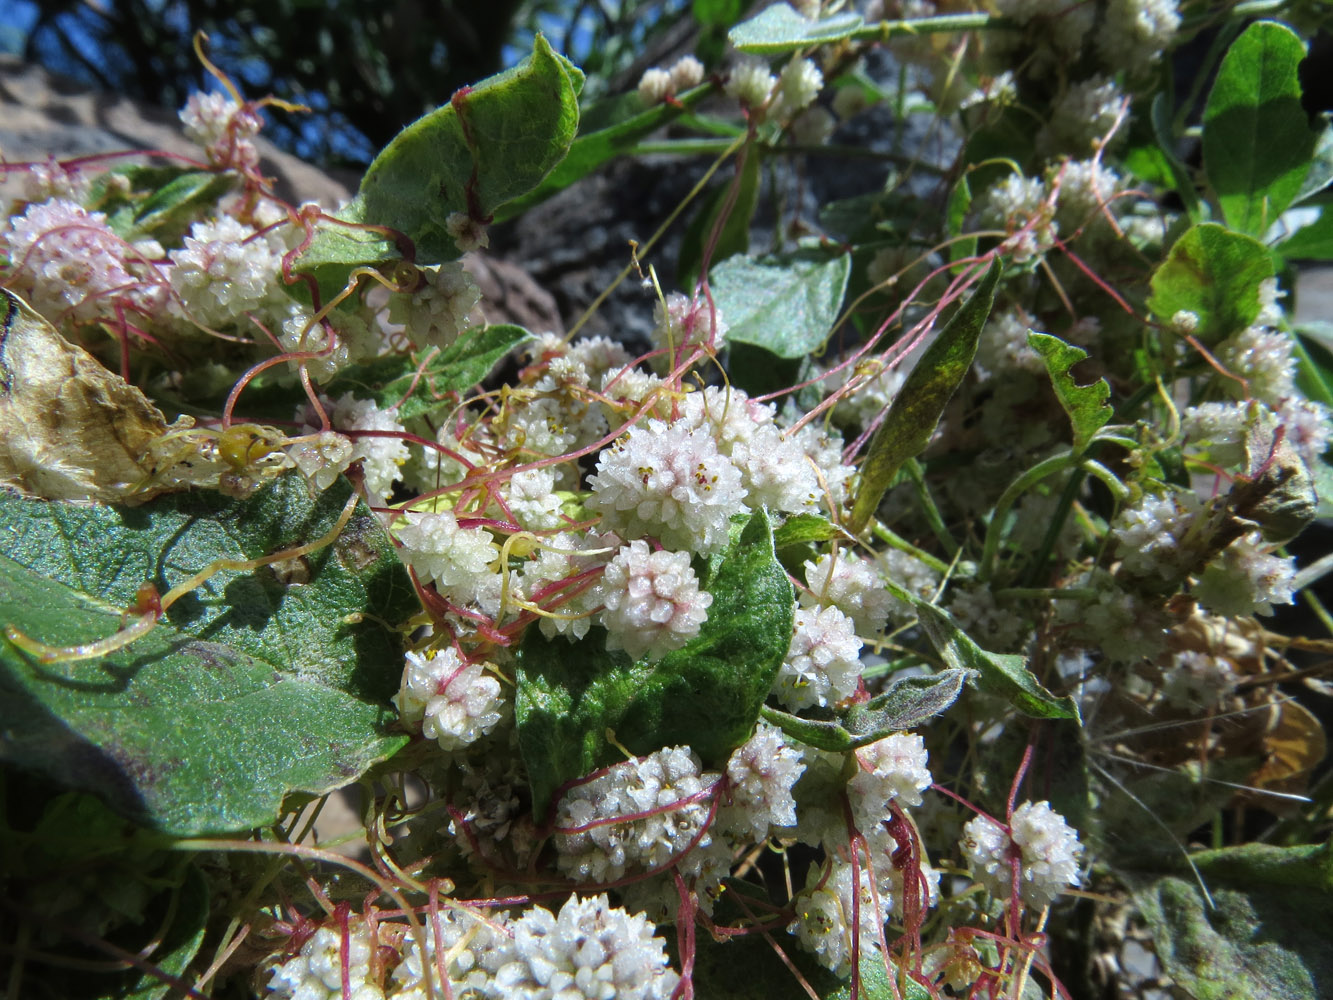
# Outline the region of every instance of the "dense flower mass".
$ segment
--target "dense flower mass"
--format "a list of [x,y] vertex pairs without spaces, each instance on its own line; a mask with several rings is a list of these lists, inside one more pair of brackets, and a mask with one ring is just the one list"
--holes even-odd
[[[194,695],[227,699],[227,727],[181,704],[164,785],[38,800],[1,877],[42,935],[75,925],[114,942],[210,893],[198,956],[153,951],[100,995],[158,988],[149,967],[209,971],[194,993],[299,1000],[598,1000],[726,995],[725,974],[768,984],[767,963],[798,970],[806,993],[872,995],[886,970],[896,989],[938,997],[1076,993],[1058,980],[1071,941],[1086,950],[1086,914],[1111,939],[1139,898],[1115,880],[1208,825],[1231,846],[1280,802],[1284,844],[1326,821],[1301,798],[1322,765],[1318,664],[1328,617],[1312,589],[1331,565],[1301,530],[1328,510],[1330,406],[1326,331],[1298,316],[1291,267],[1326,242],[1328,207],[1315,124],[1264,113],[1237,136],[1233,109],[1263,51],[1265,86],[1295,96],[1309,27],[1171,0],[798,1],[767,6],[733,32],[696,3],[701,51],[645,70],[638,41],[678,44],[677,3],[638,23],[632,45],[577,17],[599,46],[587,76],[539,40],[528,62],[457,92],[383,151],[347,205],[292,204],[260,167],[258,134],[277,97],[248,100],[227,80],[180,112],[192,155],[46,157],[0,164],[15,199],[0,234],[0,510],[27,590],[75,551],[80,589],[109,601],[106,637],[73,635],[14,601],[4,647],[58,678],[83,663],[137,664],[129,689],[97,689],[110,708],[142,697],[161,656],[208,654]],[[109,830],[126,796],[154,822],[176,772],[213,774],[213,800],[180,805],[193,830],[261,823],[260,858],[212,852],[180,870],[108,833],[111,879],[76,879],[50,899],[49,829]],[[605,163],[600,189],[671,219],[588,217],[567,233],[568,202],[532,208]],[[362,789],[345,833],[309,797],[345,781]],[[538,236],[550,243],[540,273],[562,277],[555,299],[512,270]],[[1181,43],[1216,39],[1190,93],[1175,93]],[[1236,178],[1249,143],[1273,157],[1277,179]],[[1300,602],[1310,634],[1282,636],[1281,606]],[[232,698],[227,649],[257,688]],[[680,153],[713,158],[666,177],[652,174]],[[80,996],[56,964],[46,994]],[[335,875],[334,847],[367,852]],[[1097,872],[1077,911],[1063,894]],[[1218,821],[1236,803],[1254,822]],[[633,148],[634,170],[604,161]]]

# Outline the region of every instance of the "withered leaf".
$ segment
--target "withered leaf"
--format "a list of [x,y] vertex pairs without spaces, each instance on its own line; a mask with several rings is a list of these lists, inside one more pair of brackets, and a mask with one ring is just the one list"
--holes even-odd
[[152,471],[145,458],[150,444],[168,430],[165,418],[140,390],[109,370],[85,350],[65,339],[55,328],[14,293],[0,287],[0,483],[26,495],[51,500],[122,500],[137,493]]

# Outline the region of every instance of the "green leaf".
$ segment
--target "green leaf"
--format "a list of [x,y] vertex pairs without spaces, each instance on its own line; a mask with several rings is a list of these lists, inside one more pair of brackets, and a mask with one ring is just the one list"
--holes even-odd
[[710,260],[715,263],[748,252],[751,221],[757,206],[761,176],[761,155],[753,146],[743,150],[744,160],[740,164],[739,186],[732,201],[732,190],[737,182],[732,178],[714,189],[692,218],[683,237],[677,264],[678,283],[685,288],[692,288],[697,280],[707,246],[722,214],[730,201],[730,209],[712,249]]
[[1194,313],[1199,319],[1195,337],[1209,347],[1252,324],[1260,312],[1259,290],[1261,283],[1274,275],[1273,261],[1265,247],[1255,239],[1229,230],[1217,223],[1204,223],[1192,227],[1182,234],[1151,278],[1152,294],[1147,304],[1156,317],[1169,325],[1176,313],[1183,310]]
[[[177,888],[172,919],[162,935],[160,943],[151,956],[153,967],[159,972],[189,983],[185,972],[201,947],[207,927],[210,895],[208,882],[195,864],[186,867],[183,883]],[[140,975],[138,982],[127,991],[118,990],[105,996],[119,1000],[164,1000],[169,996],[181,996],[183,992],[158,976],[145,972]]]
[[384,410],[396,407],[397,419],[404,421],[455,404],[446,393],[464,391],[480,383],[509,352],[532,338],[532,334],[521,327],[509,324],[497,324],[467,330],[451,345],[430,355],[423,366],[418,356],[393,355],[342,370],[325,390],[331,397],[350,391],[358,398],[372,398]]
[[714,267],[709,279],[714,301],[728,324],[727,341],[754,344],[784,359],[804,358],[819,348],[828,337],[839,314],[850,270],[850,255],[842,254],[835,257],[792,257],[779,262],[771,260],[760,261],[747,257],[733,257]]
[[967,175],[965,173],[952,188],[946,209],[946,231],[952,241],[949,246],[949,260],[953,262],[976,255],[978,242],[976,238],[959,239],[963,231],[966,218],[972,207],[973,198]]
[[827,541],[839,538],[845,539],[848,537],[844,531],[822,516],[808,513],[793,515],[774,531],[774,540],[775,548],[780,549],[790,546]]
[[[578,97],[583,75],[538,35],[531,55],[515,67],[455,93],[449,102],[419,119],[399,133],[372,162],[352,203],[338,216],[345,221],[389,227],[407,235],[415,245],[417,263],[432,264],[457,258],[459,251],[446,229],[446,218],[458,211],[485,223],[506,203],[535,188],[568,152],[578,127]],[[333,263],[351,266],[383,262],[400,256],[398,249],[388,238],[350,232],[343,227],[327,226],[320,228],[313,245],[297,262],[298,272]]]
[[1297,361],[1296,385],[1308,399],[1333,407],[1333,354],[1326,343],[1298,329],[1292,338],[1294,355]]
[[1157,146],[1174,181],[1174,187],[1184,203],[1188,217],[1193,221],[1199,219],[1202,211],[1194,182],[1188,170],[1177,154],[1172,112],[1165,93],[1158,93],[1153,99],[1150,109],[1150,117],[1153,133],[1157,141]]
[[791,52],[811,46],[836,42],[849,38],[864,23],[860,15],[851,11],[818,20],[810,20],[799,13],[789,4],[784,2],[768,7],[756,16],[733,27],[727,37],[736,49],[745,53],[770,55]]
[[672,104],[663,103],[642,111],[642,100],[635,94],[628,95],[637,113],[610,125],[578,135],[571,145],[567,154],[536,187],[495,210],[495,222],[502,222],[519,215],[563,190],[630,149],[642,139],[678,118],[686,110],[693,107],[715,90],[711,85],[705,84],[678,95]]
[[1324,190],[1333,182],[1333,126],[1330,122],[1328,112],[1322,112],[1321,117],[1323,125],[1318,134],[1309,170],[1299,191],[1292,203],[1297,204]]
[[763,718],[800,742],[829,752],[846,752],[878,741],[893,733],[917,728],[943,712],[957,700],[963,685],[974,673],[968,669],[950,668],[937,674],[898,679],[886,690],[866,704],[850,706],[835,720],[811,720],[765,706],[761,713]]
[[708,27],[720,26],[725,27],[732,25],[743,15],[747,6],[747,0],[693,0],[691,9],[694,17],[701,25]]
[[948,613],[887,580],[886,584],[893,596],[912,604],[917,612],[919,624],[947,665],[952,668],[976,671],[979,675],[979,687],[1006,700],[1020,712],[1034,718],[1080,720],[1077,704],[1070,696],[1058,698],[1045,689],[1027,667],[1025,657],[1015,654],[997,654],[982,649],[956,625]]
[[535,816],[542,819],[554,793],[563,783],[624,758],[605,736],[608,729],[634,754],[647,754],[663,747],[689,744],[709,766],[723,764],[732,750],[748,738],[789,647],[793,616],[793,597],[790,583],[775,556],[768,517],[762,511],[752,516],[701,585],[714,595],[708,618],[695,639],[656,662],[630,663],[625,655],[604,650],[605,633],[596,628],[578,644],[545,639],[537,629],[530,629],[518,651],[516,712],[519,746],[529,774]]
[[1190,856],[1211,893],[1211,906],[1194,880],[1182,873],[1140,883],[1133,896],[1152,930],[1157,955],[1178,987],[1200,1000],[1317,1000],[1328,996],[1333,977],[1333,951],[1328,948],[1328,928],[1333,925],[1333,846],[1326,844],[1286,848],[1259,843],[1198,853]]
[[1298,67],[1305,55],[1305,46],[1291,29],[1274,21],[1261,21],[1250,25],[1226,52],[1203,114],[1202,150],[1206,173],[1228,225],[1235,231],[1261,237],[1300,192],[1311,166],[1317,137],[1310,127],[1302,106]]
[[1028,331],[1028,345],[1041,356],[1049,373],[1057,397],[1070,418],[1073,431],[1073,447],[1075,452],[1082,452],[1097,431],[1112,419],[1113,409],[1107,404],[1110,394],[1109,384],[1103,378],[1084,386],[1076,384],[1070,372],[1073,366],[1088,356],[1086,351],[1047,334]]
[[[239,831],[273,822],[288,791],[322,794],[346,784],[406,742],[386,729],[393,717],[386,700],[397,688],[402,666],[401,643],[388,626],[419,608],[410,581],[375,516],[361,504],[335,543],[281,567],[245,572],[222,571],[172,606],[160,624],[133,643],[99,659],[44,665],[7,641],[0,648],[0,757],[99,796],[123,816],[176,837]],[[47,645],[73,645],[111,636],[142,583],[153,582],[161,593],[220,558],[250,559],[321,538],[335,524],[351,491],[344,479],[313,500],[302,477],[289,473],[243,501],[208,492],[178,493],[131,508],[0,498],[0,529],[8,543],[0,561],[0,621]]]
[[919,360],[890,406],[888,414],[873,438],[862,468],[849,526],[853,534],[859,533],[869,521],[903,462],[918,455],[925,449],[945,407],[964,377],[973,360],[980,334],[991,311],[1003,266],[996,258],[969,298],[957,311]]
[[206,171],[191,171],[174,179],[147,197],[135,210],[132,231],[124,235],[130,239],[139,239],[150,236],[167,245],[175,244],[196,220],[202,217],[205,211],[214,207],[220,198],[238,184],[239,179],[235,174]]
[[1277,249],[1287,260],[1333,260],[1333,215],[1325,205],[1315,221],[1297,230],[1278,244]]

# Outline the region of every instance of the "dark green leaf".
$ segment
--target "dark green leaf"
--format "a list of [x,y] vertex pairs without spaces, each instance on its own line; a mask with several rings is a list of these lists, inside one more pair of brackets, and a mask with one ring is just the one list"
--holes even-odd
[[[446,104],[414,122],[397,135],[369,166],[355,199],[339,216],[344,221],[386,226],[405,234],[415,243],[416,263],[431,264],[456,258],[460,253],[446,228],[446,219],[457,211],[484,223],[503,205],[533,189],[566,154],[576,135],[582,74],[537,35],[532,54],[521,63],[470,88],[461,88]],[[299,271],[333,263],[350,266],[383,262],[400,256],[397,246],[382,235],[368,239],[339,226],[321,227],[313,245],[296,264]]]
[[[0,756],[73,787],[92,791],[137,823],[181,837],[235,831],[272,822],[290,790],[321,794],[347,783],[405,742],[385,729],[393,715],[384,702],[396,690],[402,667],[401,642],[386,624],[403,620],[419,607],[409,580],[376,518],[362,505],[333,545],[301,557],[290,567],[221,572],[172,607],[163,622],[136,642],[100,659],[44,665],[8,642],[0,646]],[[344,480],[313,500],[301,476],[289,473],[244,502],[204,491],[172,495],[132,508],[0,499],[0,527],[8,542],[0,563],[0,623],[11,624],[34,639],[56,646],[85,643],[114,634],[141,584],[152,581],[162,593],[219,558],[250,559],[321,538],[337,520],[351,489]]]
[[1305,46],[1291,29],[1274,21],[1261,21],[1250,25],[1226,52],[1203,114],[1202,146],[1205,169],[1227,224],[1236,231],[1261,237],[1299,193],[1311,167],[1316,139],[1302,107],[1298,67],[1305,55]]
[[866,704],[851,706],[835,720],[826,721],[806,719],[765,706],[762,711],[763,718],[800,742],[829,752],[845,752],[876,742],[894,733],[917,728],[942,713],[957,700],[965,681],[974,675],[971,670],[951,668],[934,675],[904,678],[894,682],[889,688]]
[[819,348],[828,337],[839,314],[850,270],[850,255],[842,254],[835,257],[797,257],[778,262],[760,262],[748,257],[734,257],[719,264],[710,274],[710,286],[716,303],[729,326],[727,341],[753,344],[786,359],[804,358]]
[[806,19],[788,3],[782,2],[768,7],[758,15],[733,27],[727,36],[734,47],[743,52],[755,54],[778,54],[799,50],[813,45],[826,44],[847,39],[863,24],[861,15],[850,11],[819,20]]
[[744,13],[748,4],[747,0],[692,0],[692,14],[701,25],[726,27],[734,24]]
[[1079,720],[1078,706],[1072,697],[1058,698],[1045,689],[1027,667],[1025,657],[1015,654],[998,654],[983,650],[957,626],[945,611],[888,582],[887,586],[897,599],[908,601],[915,607],[921,628],[949,667],[979,672],[979,688],[1005,699],[1023,714],[1036,718],[1063,718]]
[[749,247],[750,226],[758,201],[761,173],[761,158],[756,148],[748,147],[743,150],[743,162],[739,161],[740,179],[730,178],[714,190],[691,219],[682,240],[677,266],[678,281],[681,287],[693,288],[698,278],[708,244],[717,228],[723,212],[728,211],[711,253],[710,262],[716,264],[745,253]]
[[1175,983],[1192,996],[1219,1000],[1323,1000],[1333,982],[1333,950],[1329,950],[1327,928],[1333,925],[1333,857],[1329,843],[1285,848],[1258,843],[1194,854],[1191,858],[1210,891],[1212,906],[1203,896],[1196,882],[1185,873],[1140,883],[1133,896],[1153,932],[1156,953]]
[[495,210],[495,222],[502,222],[517,216],[581,179],[611,160],[629,150],[642,139],[675,119],[713,92],[712,85],[701,85],[677,96],[674,104],[660,104],[644,110],[638,94],[627,95],[634,112],[623,119],[593,131],[586,131],[575,138],[567,154],[536,187]]
[[1333,260],[1333,214],[1324,205],[1315,221],[1297,230],[1278,244],[1277,249],[1287,260]]
[[1041,356],[1049,373],[1057,397],[1070,418],[1073,431],[1073,445],[1075,452],[1081,452],[1091,440],[1094,434],[1112,418],[1114,410],[1107,404],[1110,394],[1110,387],[1104,378],[1083,387],[1077,384],[1070,373],[1073,366],[1087,357],[1087,352],[1050,335],[1029,331],[1028,345]]
[[946,210],[946,231],[951,240],[949,247],[949,257],[951,262],[975,256],[977,252],[977,239],[973,237],[968,239],[959,239],[963,231],[966,218],[971,209],[973,199],[967,175],[965,173],[952,188]]
[[[159,972],[188,984],[187,969],[202,945],[210,912],[209,904],[210,892],[206,879],[195,865],[191,864],[186,867],[183,883],[175,891],[173,918],[162,935],[160,943],[151,956],[153,967]],[[168,997],[183,996],[182,991],[160,977],[145,972],[141,974],[138,983],[127,992],[119,990],[107,996],[109,1000],[164,1000]]]
[[884,421],[876,433],[863,463],[849,527],[855,535],[866,526],[903,462],[919,454],[927,445],[945,407],[964,377],[975,355],[978,339],[993,306],[995,291],[1002,273],[1000,261],[996,258],[969,298],[957,311],[917,363],[892,403]]
[[1327,188],[1333,181],[1333,125],[1327,112],[1321,113],[1322,127],[1319,131],[1309,170],[1302,185],[1293,202],[1297,204]]
[[397,419],[404,421],[454,404],[445,394],[465,391],[481,382],[510,351],[529,340],[533,336],[521,327],[507,323],[476,328],[463,332],[454,343],[430,356],[424,366],[416,356],[393,355],[365,364],[342,370],[326,389],[332,397],[350,390],[357,398],[373,398],[382,409],[396,408]]
[[133,231],[126,237],[133,240],[152,236],[168,246],[177,242],[195,221],[202,217],[205,211],[214,208],[218,199],[238,184],[239,179],[236,174],[199,171],[193,171],[177,177],[144,199],[135,209]]
[[761,512],[752,515],[718,564],[716,572],[700,582],[715,598],[698,637],[654,663],[630,663],[623,653],[607,653],[599,628],[577,644],[543,638],[538,629],[530,629],[518,651],[516,713],[519,742],[533,794],[534,815],[542,819],[554,792],[565,782],[623,758],[605,736],[608,729],[632,752],[643,755],[667,746],[689,744],[708,765],[718,766],[749,736],[790,644],[793,613],[792,588],[775,556],[768,517]]
[[1293,338],[1293,353],[1297,360],[1296,384],[1307,398],[1328,406],[1333,406],[1333,355],[1325,343],[1298,330]]
[[1157,146],[1174,180],[1175,189],[1185,204],[1188,217],[1192,220],[1198,220],[1201,208],[1194,182],[1188,170],[1177,155],[1176,143],[1171,110],[1165,93],[1159,93],[1154,97],[1150,110],[1152,129],[1157,141]]
[[1253,238],[1233,232],[1214,222],[1192,226],[1178,239],[1151,278],[1152,295],[1147,303],[1157,319],[1169,324],[1179,310],[1194,313],[1198,318],[1196,337],[1206,345],[1213,345],[1250,325],[1260,312],[1259,291],[1261,283],[1274,275],[1273,262],[1266,248]]

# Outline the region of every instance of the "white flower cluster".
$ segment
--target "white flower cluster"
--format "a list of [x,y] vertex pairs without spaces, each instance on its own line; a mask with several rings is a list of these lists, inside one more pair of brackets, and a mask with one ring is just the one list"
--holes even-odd
[[390,298],[389,316],[390,322],[402,324],[415,349],[422,350],[432,347],[443,348],[453,343],[468,324],[469,316],[480,301],[480,289],[461,263],[455,261],[432,267],[418,268],[418,285],[409,291],[393,293]]
[[[407,935],[402,960],[390,975],[388,993],[372,979],[373,944],[362,920],[353,920],[346,958],[349,966],[348,993],[342,991],[342,935],[338,928],[322,927],[304,944],[299,955],[276,967],[267,986],[274,1000],[342,1000],[426,1000],[427,996],[500,1000],[669,1000],[679,981],[653,924],[643,915],[612,906],[606,894],[584,899],[572,894],[557,913],[535,905],[515,919],[502,912],[488,917],[451,907],[424,919],[428,945],[423,950],[414,935]],[[447,984],[439,982],[442,962],[446,970]]]
[[669,968],[663,940],[654,934],[656,927],[642,914],[634,915],[611,905],[606,894],[581,900],[573,894],[556,915],[537,905],[510,924],[513,938],[503,950],[503,962],[485,996],[502,1000],[670,1000],[680,977]]
[[673,64],[668,71],[655,66],[644,72],[637,87],[638,93],[645,104],[654,105],[662,102],[700,84],[704,75],[704,65],[692,55],[686,55]]
[[976,370],[979,378],[983,380],[1011,371],[1024,371],[1032,373],[1039,373],[1045,370],[1043,359],[1027,344],[1027,336],[1031,328],[1029,322],[1015,310],[1007,309],[991,316],[985,324],[978,342],[976,357]]
[[551,537],[522,568],[516,587],[525,599],[552,610],[556,616],[541,616],[540,629],[549,638],[562,633],[572,640],[583,639],[593,622],[593,612],[603,603],[595,575],[621,547],[620,539],[612,533],[601,534],[592,531],[582,534],[560,533]]
[[[422,949],[415,935],[407,935],[402,961],[394,970],[391,977],[391,1000],[427,1000],[429,994],[439,999],[446,995],[441,986],[439,956],[444,955],[449,988],[454,997],[481,997],[495,994],[495,976],[509,957],[512,947],[508,915],[502,911],[484,919],[466,910],[441,908],[439,914],[423,921],[426,933],[426,948]],[[427,979],[434,988],[427,993]]]
[[1017,862],[1020,899],[1025,905],[1040,909],[1048,905],[1068,886],[1077,884],[1079,863],[1082,848],[1077,834],[1047,802],[1023,803],[1012,812],[1008,831],[985,816],[976,816],[966,824],[960,848],[974,878],[997,898],[1009,900],[1013,885],[1013,864]]
[[276,315],[287,315],[288,299],[283,290],[284,285],[281,275],[282,258],[287,249],[277,230],[262,234],[228,214],[214,220],[195,223],[185,238],[183,248],[169,252],[171,266],[166,273],[176,297],[172,305],[183,318],[211,329],[240,328],[250,333],[250,316],[267,323]]
[[1195,555],[1190,547],[1183,544],[1187,534],[1201,513],[1202,505],[1197,495],[1190,491],[1175,491],[1162,494],[1145,494],[1135,503],[1124,508],[1113,522],[1111,533],[1117,540],[1125,569],[1134,576],[1176,578],[1191,566]]
[[1070,62],[1078,55],[1088,34],[1092,29],[1096,16],[1096,6],[1077,0],[997,0],[996,9],[1003,15],[1014,19],[1021,26],[1032,26],[1040,30],[1035,40],[1041,46],[1038,51],[1040,69],[1051,68],[1057,61]]
[[791,710],[835,704],[855,694],[861,674],[860,652],[863,644],[856,634],[854,622],[842,611],[835,606],[803,608],[796,605],[793,636],[787,655],[774,683],[773,694]]
[[22,201],[37,203],[59,200],[75,203],[82,203],[89,191],[91,185],[89,176],[76,165],[67,165],[61,162],[53,155],[48,155],[46,163],[33,163],[23,175]]
[[1218,705],[1231,691],[1239,678],[1235,671],[1227,660],[1199,650],[1185,650],[1175,654],[1170,665],[1163,672],[1161,693],[1166,703],[1173,707],[1198,711],[1205,711]]
[[884,629],[893,610],[893,600],[879,578],[873,563],[854,553],[843,551],[822,555],[815,561],[806,561],[804,565],[807,590],[800,593],[800,602],[804,607],[835,606],[853,621],[858,634],[872,637]]
[[1203,606],[1215,614],[1229,616],[1266,615],[1273,614],[1273,604],[1289,604],[1293,602],[1294,559],[1273,554],[1274,546],[1264,544],[1259,534],[1255,532],[1236,540],[1206,567],[1193,592]]
[[580,882],[603,883],[617,880],[630,871],[644,872],[679,862],[682,874],[697,874],[701,850],[711,845],[712,837],[705,824],[710,811],[709,790],[720,781],[720,774],[702,771],[699,759],[688,747],[672,747],[611,767],[601,774],[570,788],[560,799],[557,810],[555,843],[558,869]]
[[[1076,156],[1086,156],[1109,137],[1120,138],[1125,134],[1123,128],[1112,137],[1112,130],[1121,112],[1124,96],[1115,81],[1108,76],[1097,75],[1072,84],[1053,103],[1047,120],[1038,133],[1037,146],[1049,157],[1063,152]],[[1079,6],[1093,12],[1090,4],[1080,4]]]
[[[851,974],[853,949],[851,935],[855,915],[860,937],[859,949],[862,956],[873,954],[878,947],[885,917],[891,906],[891,899],[879,884],[881,873],[877,871],[874,890],[869,870],[862,864],[855,878],[852,864],[835,860],[827,873],[819,866],[814,866],[809,873],[806,888],[795,897],[796,918],[789,928],[803,948],[813,954],[821,965],[843,978]],[[854,883],[857,887],[855,900],[853,890]]]
[[1248,327],[1219,345],[1216,352],[1218,359],[1228,371],[1246,381],[1249,396],[1274,407],[1292,393],[1296,366],[1291,338],[1285,334],[1266,325],[1258,324]]
[[258,167],[258,151],[253,139],[261,129],[263,122],[257,110],[250,104],[239,104],[232,98],[221,92],[191,94],[179,115],[187,137],[203,146],[211,162],[216,166],[244,171]]
[[1015,173],[998,182],[988,189],[981,200],[978,219],[984,227],[1001,229],[1009,234],[1002,246],[1005,251],[1012,254],[1016,263],[1024,263],[1050,250],[1057,240],[1058,226],[1054,218],[1054,207],[1043,182],[1037,178],[1029,178]]
[[402,547],[399,551],[400,557],[412,568],[423,583],[433,583],[441,595],[457,604],[465,605],[477,602],[486,605],[498,600],[499,573],[493,569],[501,554],[491,534],[483,528],[461,527],[453,512],[408,512],[406,525],[397,529],[396,536]]
[[67,318],[75,323],[114,317],[117,303],[150,312],[164,301],[163,285],[148,261],[164,254],[161,247],[150,243],[133,248],[112,231],[102,213],[90,213],[71,201],[56,200],[30,205],[22,215],[11,219],[2,240],[10,263],[10,286],[25,296],[33,308],[56,324]]
[[473,743],[493,730],[505,716],[509,706],[502,696],[500,683],[484,669],[486,664],[477,662],[465,663],[453,647],[424,653],[408,651],[400,690],[393,700],[405,725],[420,729],[427,738],[436,740],[444,751],[455,751]]
[[710,351],[720,350],[725,344],[728,326],[720,310],[706,298],[691,299],[680,293],[672,292],[654,306],[654,326],[649,336],[655,350],[666,352],[666,362],[661,368],[673,367],[689,356],[691,349],[702,347]]
[[888,815],[889,804],[894,801],[900,806],[920,806],[923,802],[921,793],[932,785],[933,778],[928,767],[928,756],[922,736],[914,733],[897,733],[855,751],[859,770],[847,785],[853,805],[853,813],[862,832],[869,836]]
[[799,751],[789,746],[780,730],[761,721],[750,739],[732,753],[727,766],[728,798],[718,811],[716,825],[724,833],[744,839],[746,845],[764,840],[776,829],[789,835],[798,822],[792,788],[806,768]]
[[350,439],[333,431],[325,431],[301,436],[287,448],[288,455],[304,476],[321,492],[329,488],[339,475],[347,470],[354,458],[355,448]]
[[607,649],[623,649],[634,659],[646,657],[657,660],[668,651],[681,647],[698,634],[713,600],[712,595],[700,589],[687,552],[651,551],[643,540],[635,540],[621,548],[605,568],[599,589],[604,606],[600,618],[608,633]]
[[779,73],[773,101],[768,113],[779,120],[789,121],[814,102],[824,84],[822,73],[810,59],[794,55]]
[[344,959],[343,936],[339,927],[321,927],[304,942],[299,953],[274,969],[267,985],[272,996],[279,1000],[341,1000],[348,995],[353,1000],[384,1000],[384,991],[375,983],[371,968],[374,945],[365,922],[353,919],[349,924],[345,959],[348,967],[347,990],[345,994],[342,968]]
[[1180,15],[1177,0],[1109,0],[1096,40],[1098,52],[1105,66],[1113,72],[1123,70],[1132,75],[1151,66],[1171,42],[1180,23]]
[[601,515],[603,528],[630,539],[652,536],[671,550],[707,553],[716,551],[726,544],[731,516],[746,510],[740,470],[719,451],[716,440],[704,429],[694,429],[681,420],[671,425],[655,418],[631,428],[628,435],[600,454],[596,473],[589,481],[592,492],[586,504]]
[[764,107],[778,81],[771,73],[767,62],[753,57],[747,57],[731,68],[725,86],[725,94],[736,99],[747,108],[756,109]]

